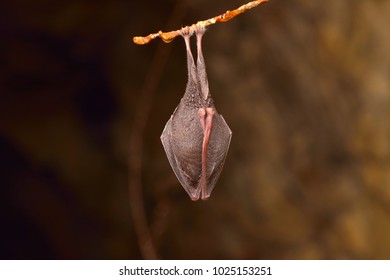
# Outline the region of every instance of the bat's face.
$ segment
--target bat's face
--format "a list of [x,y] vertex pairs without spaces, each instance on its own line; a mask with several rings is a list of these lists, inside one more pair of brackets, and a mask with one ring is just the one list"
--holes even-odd
[[201,39],[205,29],[200,27],[197,31],[197,36],[198,58],[196,67],[194,62],[190,48],[189,39],[191,35],[183,29],[182,35],[186,42],[189,77],[185,94],[180,103],[167,123],[161,136],[161,139],[169,161],[178,179],[192,200],[198,200],[200,196],[204,200],[209,197],[222,170],[229,146],[232,134],[228,126],[222,116],[218,114],[213,104],[213,101],[209,93],[207,77],[201,47]]

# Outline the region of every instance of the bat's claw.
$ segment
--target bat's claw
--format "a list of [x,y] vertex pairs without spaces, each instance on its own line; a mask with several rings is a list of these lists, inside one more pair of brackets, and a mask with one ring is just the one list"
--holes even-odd
[[194,30],[188,26],[181,28],[181,30],[179,32],[182,37],[191,37],[193,34]]
[[205,33],[206,29],[206,26],[205,25],[201,23],[197,23],[195,26],[195,32],[197,35],[201,35],[201,36]]

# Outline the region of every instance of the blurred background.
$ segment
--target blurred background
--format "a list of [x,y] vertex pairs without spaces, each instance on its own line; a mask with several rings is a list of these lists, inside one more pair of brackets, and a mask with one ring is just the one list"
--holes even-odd
[[14,0],[3,4],[0,20],[0,155],[1,163],[0,258],[5,259],[138,259],[149,258],[178,259],[390,259],[390,1],[378,0],[279,1],[272,0],[228,22],[211,26],[204,37],[204,51],[211,91],[218,109],[234,132],[224,169],[210,199],[205,202],[192,202],[178,182],[169,164],[160,141],[162,130],[183,95],[187,77],[184,42],[180,37],[169,44],[156,40],[145,46],[133,45],[132,37],[162,30],[169,31],[217,15],[247,2],[238,0],[96,1],[32,1]]

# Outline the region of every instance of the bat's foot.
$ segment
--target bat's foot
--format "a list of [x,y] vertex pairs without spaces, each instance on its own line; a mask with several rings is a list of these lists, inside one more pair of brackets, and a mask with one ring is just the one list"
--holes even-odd
[[205,25],[201,24],[200,25],[199,23],[195,25],[195,32],[197,36],[201,36],[205,33],[206,29]]
[[188,38],[192,36],[194,32],[194,30],[188,26],[181,28],[181,30],[179,32],[182,37],[186,37]]

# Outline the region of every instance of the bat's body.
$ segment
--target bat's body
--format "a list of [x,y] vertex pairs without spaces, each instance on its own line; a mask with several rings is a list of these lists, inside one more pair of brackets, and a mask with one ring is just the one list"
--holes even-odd
[[213,189],[222,170],[231,139],[232,133],[222,116],[218,114],[214,105],[209,90],[207,77],[201,45],[201,40],[206,28],[199,25],[196,30],[197,44],[197,61],[196,66],[190,48],[190,39],[191,35],[188,29],[182,29],[181,34],[185,41],[187,53],[188,81],[185,93],[170,119],[167,123],[161,136],[161,140],[170,163],[178,179],[192,200],[198,200],[200,196],[204,200],[209,197]]

